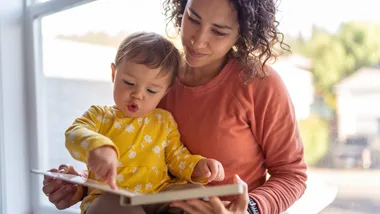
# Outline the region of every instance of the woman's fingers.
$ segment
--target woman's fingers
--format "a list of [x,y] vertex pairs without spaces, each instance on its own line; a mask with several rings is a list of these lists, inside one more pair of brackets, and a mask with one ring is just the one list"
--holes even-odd
[[74,168],[74,167],[68,164],[63,164],[58,167],[60,173],[70,174],[75,175],[80,175]]
[[[70,203],[73,196],[74,196],[75,192],[76,191],[72,192],[75,189],[74,188],[72,189],[71,190],[71,192],[67,192],[67,194],[63,196],[60,200],[55,203],[56,208],[60,210],[65,209],[73,205],[73,204]],[[65,191],[70,191],[70,190],[67,190]]]
[[[44,176],[43,185],[45,185],[49,183],[55,179],[49,176]],[[58,169],[53,168],[47,171],[51,172],[58,172]]]
[[189,204],[184,201],[175,201],[177,202],[172,202],[170,206],[175,207],[181,208],[182,209],[187,213],[191,214],[192,213],[196,213],[196,209]]
[[68,201],[75,195],[76,189],[72,183],[72,185],[66,184],[65,186],[61,186],[61,188],[55,191],[49,195],[49,201],[55,204],[61,200],[62,200],[66,197],[70,199]]
[[48,196],[52,194],[58,190],[62,188],[62,184],[61,180],[57,179],[53,179],[55,180],[52,180],[48,183],[44,184],[43,188],[42,186],[42,191]]
[[241,194],[235,199],[236,201],[236,206],[237,206],[239,210],[247,210],[249,201],[248,188],[247,184],[242,180],[240,178],[237,174],[234,177],[234,183],[238,183],[243,185],[243,194]]
[[197,213],[208,214],[212,214],[216,213],[209,204],[203,201],[199,200],[188,200],[187,203],[193,207],[197,209]]
[[214,212],[211,206],[207,203],[203,201],[199,200],[188,200],[186,201],[177,201],[172,203],[171,206],[176,207],[178,207],[182,209],[188,214],[214,214],[217,212]]
[[217,197],[210,197],[210,205],[215,213],[225,213],[226,208],[225,207],[224,203]]

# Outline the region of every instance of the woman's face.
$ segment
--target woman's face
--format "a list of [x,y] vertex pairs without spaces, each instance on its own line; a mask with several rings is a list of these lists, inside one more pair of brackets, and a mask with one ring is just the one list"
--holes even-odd
[[227,0],[189,0],[186,6],[183,16],[181,26],[181,37],[182,43],[185,53],[185,59],[188,64],[193,67],[201,67],[221,62],[232,47],[233,47],[237,40],[239,35],[239,26],[237,16],[237,12],[232,4]]

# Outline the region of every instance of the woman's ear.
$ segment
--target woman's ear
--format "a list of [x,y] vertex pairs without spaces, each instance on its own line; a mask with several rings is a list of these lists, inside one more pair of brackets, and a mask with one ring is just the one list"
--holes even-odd
[[114,83],[115,78],[116,74],[116,65],[114,63],[111,63],[110,67],[111,65],[112,77],[112,82]]

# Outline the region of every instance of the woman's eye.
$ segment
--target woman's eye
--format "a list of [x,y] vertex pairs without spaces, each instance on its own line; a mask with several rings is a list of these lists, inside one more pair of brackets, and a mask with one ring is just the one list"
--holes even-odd
[[199,24],[200,22],[194,19],[189,16],[188,17],[188,18],[192,23]]
[[147,90],[148,92],[152,94],[156,94],[158,92],[148,89]]
[[124,80],[124,83],[131,86],[134,86],[134,83],[129,82]]
[[218,36],[224,36],[227,34],[223,33],[219,32],[220,31],[213,30],[214,34]]

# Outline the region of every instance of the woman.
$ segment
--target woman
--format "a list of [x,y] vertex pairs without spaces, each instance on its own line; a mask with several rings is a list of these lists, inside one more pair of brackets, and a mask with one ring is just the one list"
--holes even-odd
[[[306,187],[306,165],[303,158],[303,148],[298,129],[293,106],[287,90],[278,74],[266,63],[277,56],[273,48],[277,44],[283,45],[275,19],[276,6],[274,0],[166,0],[164,4],[168,21],[173,21],[179,30],[184,50],[185,64],[180,72],[174,87],[161,103],[159,107],[169,110],[174,116],[178,123],[183,142],[192,153],[219,160],[225,168],[225,178],[223,182],[208,184],[213,185],[240,182],[233,177],[236,173],[248,184],[248,192],[242,196],[226,202],[214,197],[209,203],[198,200],[191,200],[183,202],[174,202],[170,206],[179,207],[190,213],[246,213],[248,207],[249,213],[274,214],[283,212],[302,195]],[[49,196],[49,200],[62,210],[79,201],[83,195],[83,188],[67,184],[57,184],[55,180],[45,179],[43,191]],[[271,177],[266,181],[267,171]],[[70,173],[76,172],[69,167]]]

